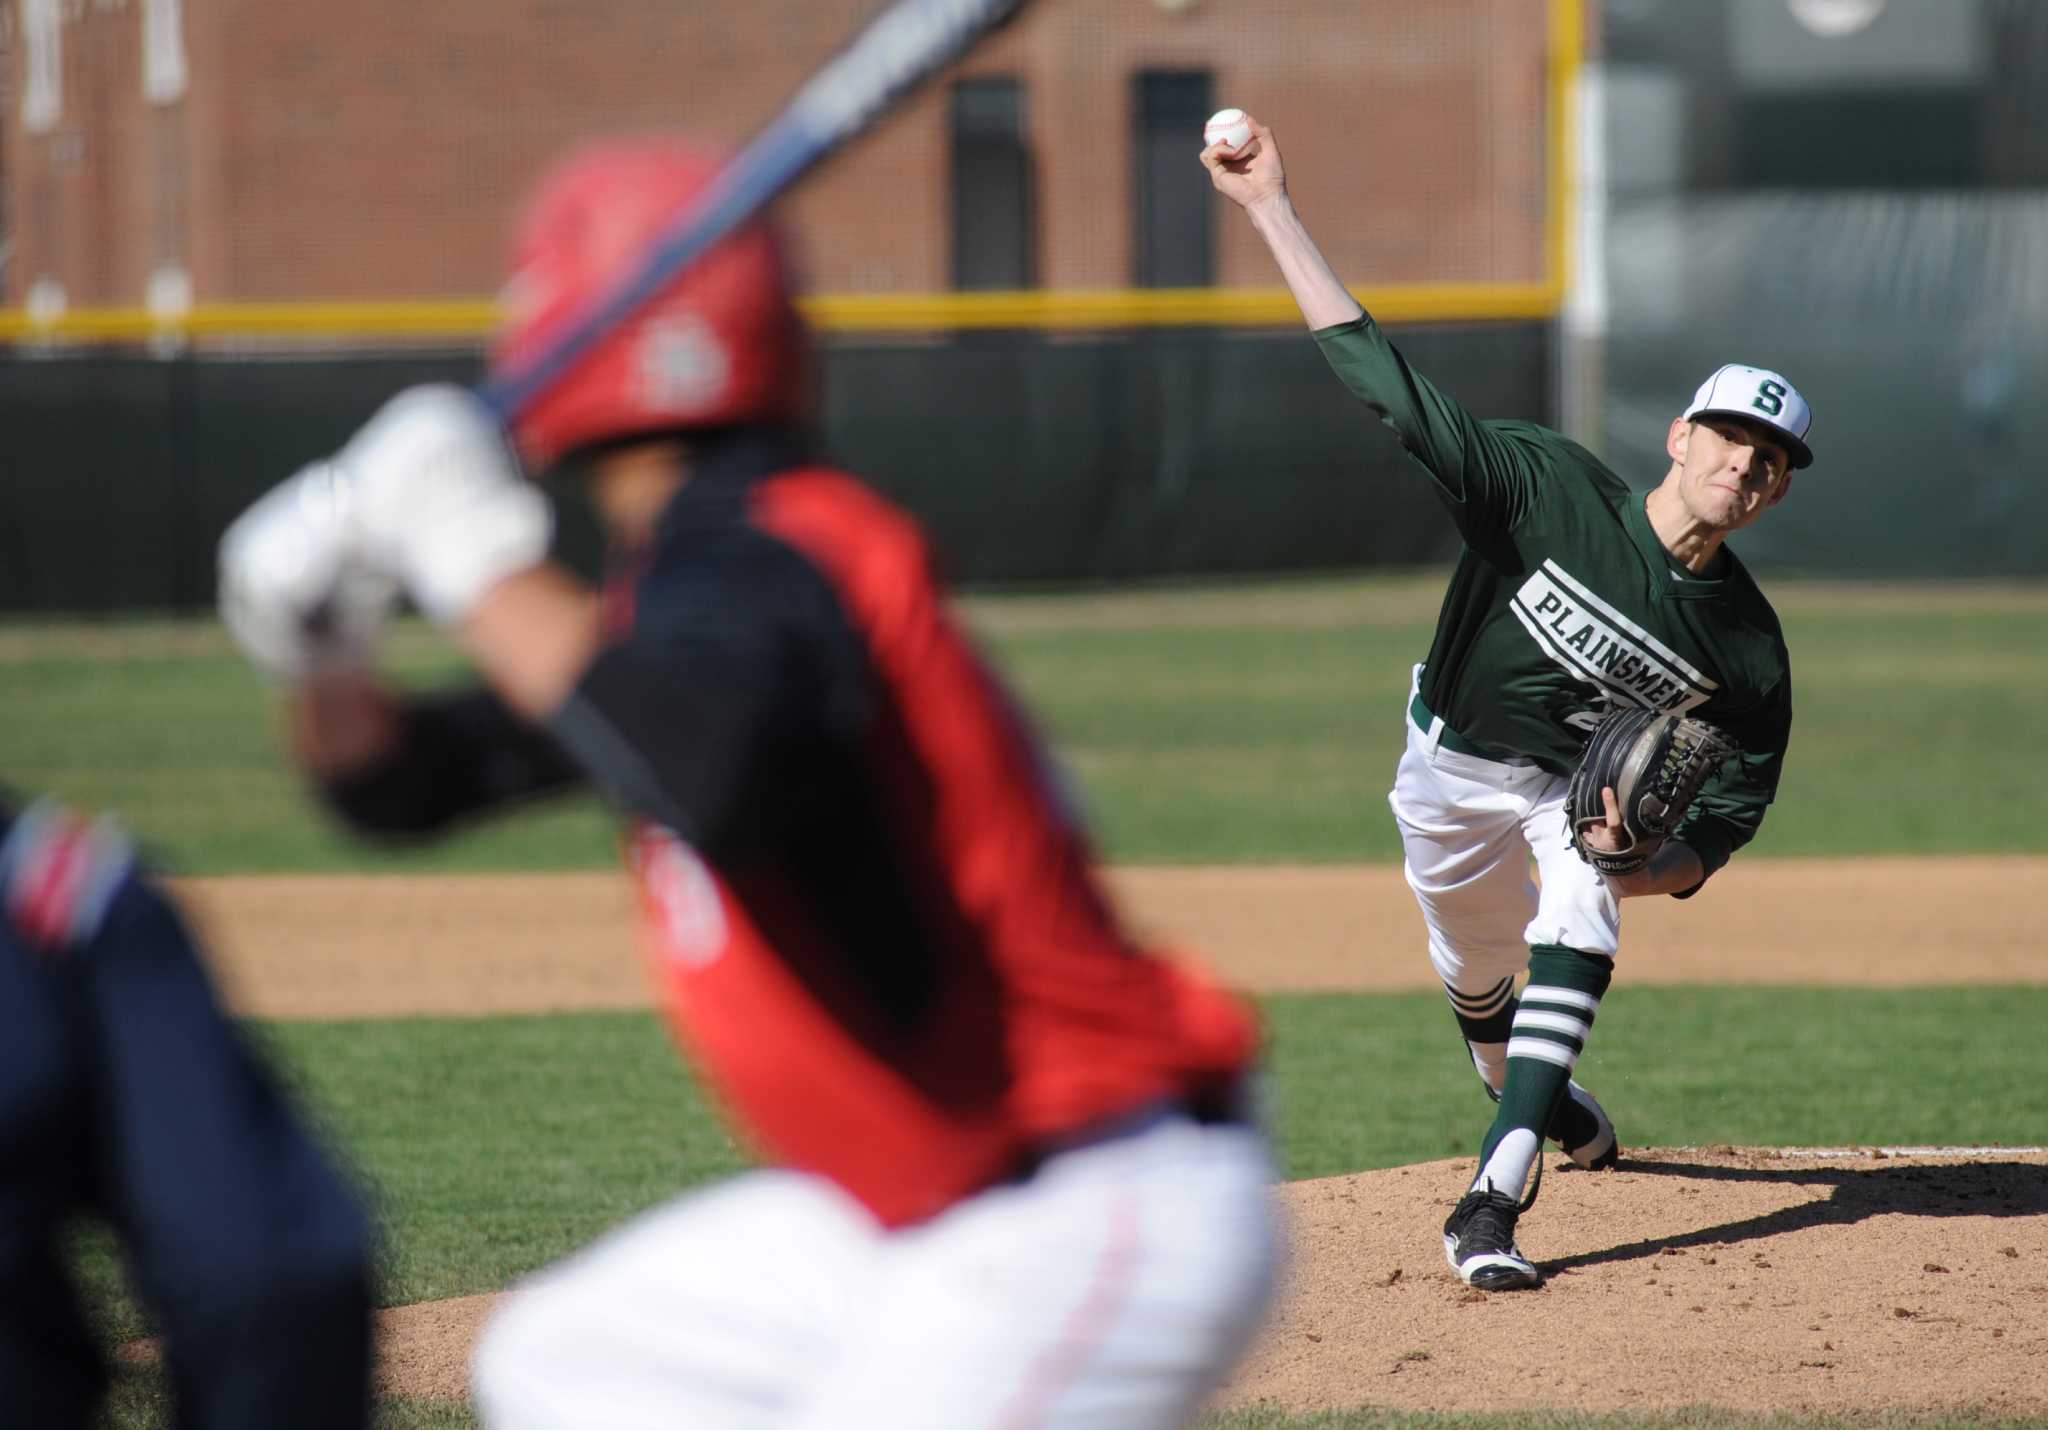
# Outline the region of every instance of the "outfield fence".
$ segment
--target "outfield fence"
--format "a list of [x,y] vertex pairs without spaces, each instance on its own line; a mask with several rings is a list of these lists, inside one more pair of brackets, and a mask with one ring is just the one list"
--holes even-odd
[[[1303,331],[1175,327],[1082,334],[972,331],[916,337],[835,335],[823,347],[819,419],[823,449],[904,502],[931,526],[960,580],[970,584],[1097,581],[1176,575],[1416,564],[1449,559],[1456,540],[1424,482],[1406,477],[1399,448],[1333,378]],[[227,521],[269,483],[336,447],[387,396],[409,382],[476,379],[476,351],[434,349],[370,353],[148,355],[92,352],[0,356],[0,402],[11,437],[0,460],[0,610],[73,613],[197,609],[212,603],[214,546]],[[1417,362],[1485,415],[1545,418],[1549,410],[1549,327],[1541,323],[1502,322],[1405,328],[1399,336]],[[594,541],[571,501],[564,526],[571,559],[587,562]]]

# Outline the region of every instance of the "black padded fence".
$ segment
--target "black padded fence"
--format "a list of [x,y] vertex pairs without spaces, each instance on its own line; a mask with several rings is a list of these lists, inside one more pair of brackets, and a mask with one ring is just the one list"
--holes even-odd
[[[971,333],[919,340],[835,339],[824,347],[819,423],[826,452],[914,510],[931,528],[963,585],[1116,581],[1150,577],[1414,564],[1449,559],[1457,539],[1425,483],[1412,477],[1391,437],[1337,382],[1304,332],[1154,330],[1114,334]],[[61,614],[200,609],[212,604],[214,543],[229,519],[269,484],[340,444],[387,395],[412,382],[475,379],[476,355],[462,353],[237,357],[70,354],[1,356],[0,610]],[[1541,323],[1410,328],[1395,335],[1416,365],[1482,415],[1549,418],[1551,340]],[[566,523],[578,562],[589,558],[588,527]]]

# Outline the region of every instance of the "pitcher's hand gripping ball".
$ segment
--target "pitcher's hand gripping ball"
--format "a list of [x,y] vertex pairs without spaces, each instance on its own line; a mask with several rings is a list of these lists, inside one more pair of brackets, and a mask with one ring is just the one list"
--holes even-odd
[[[1643,709],[1626,709],[1609,714],[1596,726],[1567,787],[1565,811],[1571,842],[1582,859],[1605,874],[1624,875],[1643,869],[1684,816],[1706,781],[1721,765],[1740,754],[1740,748],[1714,725],[1691,717]],[[1614,790],[1621,826],[1610,830],[1602,794],[1605,788]],[[1605,831],[1620,843],[1618,848],[1606,849],[1588,839],[1594,830]]]
[[1231,160],[1242,161],[1254,157],[1258,150],[1254,147],[1245,152],[1247,146],[1252,144],[1253,134],[1248,118],[1241,109],[1227,108],[1217,112],[1206,121],[1203,133],[1203,143],[1205,149],[1221,144],[1229,151]]

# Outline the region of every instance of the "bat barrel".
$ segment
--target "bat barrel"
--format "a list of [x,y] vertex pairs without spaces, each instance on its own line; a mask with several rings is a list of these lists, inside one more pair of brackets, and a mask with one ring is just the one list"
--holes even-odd
[[650,301],[678,273],[757,214],[807,170],[867,127],[880,113],[980,37],[1020,11],[1028,0],[898,0],[807,82],[785,109],[732,159],[698,198],[676,215],[631,271],[522,365],[491,378],[478,395],[506,425],[564,376],[593,345]]

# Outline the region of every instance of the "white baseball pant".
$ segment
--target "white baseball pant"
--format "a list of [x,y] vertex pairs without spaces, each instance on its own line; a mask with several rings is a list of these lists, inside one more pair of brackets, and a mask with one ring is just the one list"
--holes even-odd
[[[1419,728],[1403,709],[1408,741],[1389,800],[1404,842],[1404,874],[1423,912],[1431,961],[1446,986],[1469,993],[1484,990],[1527,969],[1531,944],[1551,944],[1612,958],[1619,948],[1619,902],[1606,881],[1571,848],[1562,811],[1568,782],[1530,763],[1503,763],[1456,752],[1440,745],[1441,719],[1429,731]],[[1532,856],[1541,888],[1529,877]]]
[[1250,1342],[1272,1291],[1282,1247],[1264,1138],[1242,1125],[1199,1125],[1178,1113],[1153,1112],[1047,1160],[1030,1179],[989,1189],[924,1224],[888,1233],[830,1181],[793,1171],[757,1171],[653,1210],[515,1290],[484,1330],[472,1365],[477,1406],[491,1430],[670,1430],[674,1427],[889,1427],[893,1430],[1144,1430],[1185,1425]]

